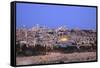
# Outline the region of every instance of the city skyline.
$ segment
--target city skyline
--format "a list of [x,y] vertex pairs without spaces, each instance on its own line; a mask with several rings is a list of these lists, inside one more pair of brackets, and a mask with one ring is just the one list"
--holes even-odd
[[37,24],[41,25],[42,26],[46,26],[50,28],[57,28],[63,26],[65,26],[70,29],[78,28],[81,29],[96,29],[96,8],[90,7],[83,7],[69,6],[65,6],[51,5],[47,5],[35,4],[31,4],[17,3],[16,18],[16,26],[17,28],[22,26],[25,25],[30,28],[36,25]]

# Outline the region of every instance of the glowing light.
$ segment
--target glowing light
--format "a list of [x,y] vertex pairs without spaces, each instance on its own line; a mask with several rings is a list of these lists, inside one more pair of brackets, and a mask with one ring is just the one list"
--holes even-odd
[[69,39],[66,37],[64,37],[59,40],[61,41],[67,41]]

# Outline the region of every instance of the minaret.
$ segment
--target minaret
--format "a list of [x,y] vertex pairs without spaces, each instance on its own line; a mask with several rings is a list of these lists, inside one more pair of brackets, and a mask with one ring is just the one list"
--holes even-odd
[[22,25],[22,28],[25,28],[26,26],[27,25]]
[[26,25],[23,25],[23,28],[25,32],[25,36],[26,40],[25,39],[26,43],[27,48],[28,47],[28,43],[27,34],[27,30]]
[[39,24],[36,24],[36,28],[39,28]]

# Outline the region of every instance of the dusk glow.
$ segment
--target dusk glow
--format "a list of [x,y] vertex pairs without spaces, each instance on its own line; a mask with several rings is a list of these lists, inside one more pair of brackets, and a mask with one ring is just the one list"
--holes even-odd
[[57,28],[61,26],[65,26],[70,29],[78,28],[81,29],[96,29],[96,8],[94,7],[88,7],[72,6],[65,6],[53,5],[33,4],[17,3],[16,8],[17,6],[16,11],[16,24],[18,25],[16,25],[18,28],[23,26],[21,25],[26,25],[26,27],[30,27],[29,28],[36,25],[37,24],[41,25],[42,26],[46,26],[50,28]]

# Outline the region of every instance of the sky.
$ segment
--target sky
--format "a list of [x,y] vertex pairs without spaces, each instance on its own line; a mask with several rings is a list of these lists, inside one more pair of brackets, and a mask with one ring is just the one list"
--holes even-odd
[[65,26],[70,29],[76,29],[74,28],[85,29],[96,29],[96,8],[94,7],[88,7],[72,6],[67,6],[53,5],[37,4],[21,3],[17,3],[16,6],[16,27],[18,28],[23,26],[24,24],[27,27],[32,28],[30,27],[37,25],[35,24],[39,24],[41,26],[46,26],[50,28],[57,28],[63,26]]

